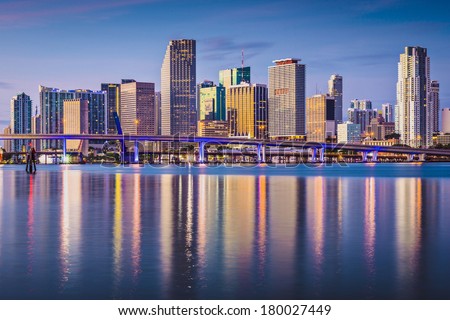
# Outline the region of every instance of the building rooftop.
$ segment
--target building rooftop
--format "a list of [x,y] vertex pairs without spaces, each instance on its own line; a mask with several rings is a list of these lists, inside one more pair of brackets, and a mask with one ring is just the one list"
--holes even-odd
[[286,58],[284,59],[274,60],[273,63],[275,63],[277,65],[294,64],[302,60],[298,58]]

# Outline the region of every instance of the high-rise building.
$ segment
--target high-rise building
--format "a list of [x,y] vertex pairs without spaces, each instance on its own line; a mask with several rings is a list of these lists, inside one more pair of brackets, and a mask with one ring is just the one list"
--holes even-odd
[[305,126],[306,122],[305,117],[305,65],[298,63],[301,59],[290,58],[279,60],[274,60],[275,66],[269,66],[269,128],[270,136],[294,136],[305,135]]
[[[63,105],[64,100],[77,99],[88,100],[88,134],[105,134],[107,131],[107,100],[106,93],[102,91],[97,91],[77,89],[78,90],[62,90],[54,88],[39,86],[40,102],[40,107],[42,119],[42,134],[49,134],[64,133],[63,127],[64,111]],[[62,148],[61,141],[51,140],[42,141],[42,148]]]
[[439,87],[439,82],[434,80],[430,83],[429,105],[431,109],[431,113],[432,121],[431,119],[432,125],[432,132],[439,132],[440,116],[439,118],[440,108]]
[[[24,92],[15,96],[11,99],[10,108],[11,113],[10,126],[12,134],[31,134],[32,103],[30,96],[26,95]],[[27,146],[30,142],[30,140],[12,140],[12,151],[22,151],[23,146]]]
[[[12,150],[12,140],[4,140],[4,148],[6,152],[11,152]],[[6,135],[10,135],[12,133],[11,126],[9,125],[4,129],[3,133]]]
[[350,122],[347,122],[343,123],[337,124],[337,142],[340,143],[359,143],[361,140],[361,129],[359,124],[354,124]]
[[197,130],[196,91],[196,40],[191,40],[184,39],[180,40],[171,40],[167,48],[161,70],[161,130],[163,135],[185,135],[196,134]]
[[348,114],[348,121],[349,121],[355,124],[360,124],[361,132],[366,132],[368,127],[370,124],[372,119],[377,118],[377,110],[372,108],[372,102],[369,100],[361,100],[355,99],[351,101],[351,105],[347,112]]
[[442,109],[442,132],[445,133],[450,133],[450,108],[446,108]]
[[114,112],[116,112],[120,118],[120,84],[108,83],[101,83],[101,91],[106,92],[107,106],[108,106],[107,111],[107,134],[117,134],[117,130],[115,121],[114,116]]
[[251,83],[250,71],[250,67],[248,66],[246,67],[236,68],[221,70],[219,72],[219,84],[227,88],[234,85],[239,85],[243,82],[247,83]]
[[74,93],[74,99],[88,100],[88,134],[103,134],[107,133],[108,123],[107,113],[108,107],[107,102],[108,104],[106,92],[102,91],[96,91],[80,89],[75,90],[68,90]]
[[267,137],[267,120],[268,114],[267,105],[267,85],[257,84],[242,83],[242,84],[229,87],[226,94],[227,117],[229,125],[230,136],[245,136],[251,138],[263,139]]
[[[88,132],[88,110],[89,100],[84,100],[77,98],[79,99],[72,99],[64,100],[63,104],[64,112],[64,127],[63,125],[64,134],[84,134]],[[66,145],[66,151],[72,151],[81,152],[86,155],[88,151],[88,141],[84,140],[67,140]]]
[[317,142],[324,142],[330,139],[334,139],[336,135],[335,107],[335,98],[330,96],[327,94],[322,94],[306,98],[306,133],[308,141]]
[[334,97],[336,101],[335,112],[335,118],[337,123],[342,123],[343,113],[343,77],[337,74],[332,74],[328,82],[328,94],[333,97]]
[[157,111],[155,107],[155,88],[154,83],[138,82],[129,82],[121,85],[120,101],[121,109],[121,124],[123,133],[142,135],[156,135],[158,130],[157,125]]
[[[366,128],[367,130],[366,134],[370,139],[375,140],[384,140],[386,139],[386,135],[389,135],[395,133],[395,124],[394,122],[390,122],[380,121],[380,118],[373,118],[370,123],[370,125]],[[385,118],[381,118],[382,121]]]
[[396,119],[396,130],[400,135],[400,142],[413,147],[427,146],[431,145],[433,129],[432,124],[432,114],[431,109],[427,101],[429,99],[430,81],[430,60],[427,54],[427,49],[420,47],[405,47],[405,52],[400,55],[400,59],[398,66],[397,99],[395,115]]
[[211,120],[226,121],[226,104],[225,93],[226,95],[225,87],[221,85],[215,86],[213,82],[209,81],[206,81],[199,85],[198,108],[198,120]]
[[388,103],[384,103],[386,104],[382,104],[382,115],[386,123],[387,122],[394,122],[395,118],[394,120],[393,108],[392,104]]

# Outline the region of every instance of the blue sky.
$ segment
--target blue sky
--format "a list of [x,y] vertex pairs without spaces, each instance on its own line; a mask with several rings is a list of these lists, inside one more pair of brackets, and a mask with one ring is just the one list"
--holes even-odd
[[385,102],[395,103],[395,88],[399,55],[407,45],[427,47],[431,62],[431,77],[441,82],[441,106],[450,108],[450,23],[447,15],[450,9],[450,4],[412,0],[352,1],[282,1],[252,1],[102,0],[80,0],[74,1],[58,0],[0,0],[0,129],[9,122],[9,101],[13,95],[23,91],[32,97],[34,106],[38,104],[38,84],[66,89],[100,89],[100,82],[118,82],[123,78],[154,82],[160,87],[160,69],[167,43],[171,39],[188,38],[197,40],[197,82],[207,79],[217,82],[219,69],[241,66],[241,49],[245,50],[245,64],[252,67],[252,82],[267,83],[267,68],[273,60],[288,57],[301,58],[307,69],[307,95],[326,91],[328,77],[334,72],[344,76],[344,107],[348,106],[351,98],[371,99],[376,107]]

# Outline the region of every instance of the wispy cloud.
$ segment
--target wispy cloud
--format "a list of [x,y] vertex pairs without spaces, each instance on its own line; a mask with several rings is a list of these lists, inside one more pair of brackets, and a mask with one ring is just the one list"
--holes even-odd
[[49,18],[54,18],[59,19],[68,16],[75,16],[92,12],[103,10],[123,8],[135,5],[154,3],[161,0],[98,0],[93,3],[87,0],[79,0],[76,2],[64,0],[59,1],[53,0],[33,1],[23,0],[21,1],[8,1],[0,4],[0,26],[13,26],[25,24],[28,25],[33,23],[37,23]]
[[270,48],[274,43],[263,41],[237,42],[229,38],[225,37],[215,37],[206,39],[200,41],[203,45],[202,51],[204,55],[203,58],[206,60],[218,60],[226,58],[233,55],[234,56],[240,55],[242,50],[244,50],[246,58],[250,58],[255,56],[261,53],[266,49]]

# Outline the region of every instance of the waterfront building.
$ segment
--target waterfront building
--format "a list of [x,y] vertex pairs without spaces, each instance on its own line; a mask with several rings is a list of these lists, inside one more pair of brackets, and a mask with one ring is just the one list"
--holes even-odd
[[375,146],[393,146],[397,144],[399,144],[399,140],[397,139],[377,140],[365,139],[360,142],[364,145]]
[[212,81],[206,81],[199,85],[198,104],[198,120],[211,120],[226,121],[226,101],[225,96],[226,94],[225,87],[221,85],[215,86]]
[[388,103],[384,103],[386,104],[382,104],[382,115],[385,121],[388,122],[395,122],[395,120],[393,112],[393,108],[392,104]]
[[361,133],[360,124],[354,124],[350,122],[347,122],[343,123],[337,124],[337,142],[340,143],[360,143],[361,139]]
[[198,136],[203,137],[228,137],[229,131],[228,121],[212,120],[200,120],[198,123]]
[[361,100],[355,99],[351,100],[351,104],[348,110],[348,121],[356,124],[360,124],[361,128],[361,133],[367,133],[367,128],[370,124],[372,119],[377,118],[377,110],[372,108],[372,102],[369,100]]
[[[63,124],[64,114],[63,104],[65,100],[80,99],[88,101],[88,134],[105,134],[107,131],[107,101],[106,92],[102,91],[96,91],[79,89],[75,90],[62,90],[55,88],[39,86],[40,106],[40,111],[42,122],[42,134],[55,134],[64,132]],[[42,140],[42,149],[53,148],[62,148],[61,141],[51,140]]]
[[443,108],[442,111],[442,130],[440,130],[444,133],[450,133],[450,108]]
[[196,91],[196,40],[181,39],[183,40],[171,40],[167,48],[161,70],[161,133],[164,135],[185,135],[196,134],[197,130]]
[[155,106],[155,87],[154,83],[140,82],[133,81],[121,85],[120,100],[121,125],[124,134],[151,135],[156,135],[158,131],[157,122],[157,114],[158,112]]
[[430,82],[430,90],[429,103],[431,110],[431,118],[432,132],[439,132],[440,116],[439,118],[440,108],[439,87],[439,82],[434,80]]
[[[11,115],[10,122],[11,134],[31,134],[32,102],[30,96],[26,95],[24,92],[15,96],[11,100],[10,105],[10,109]],[[12,150],[17,152],[23,150],[23,146],[27,146],[32,141],[28,140],[24,140],[12,140]]]
[[268,114],[267,105],[267,85],[257,84],[241,83],[243,84],[232,86],[226,90],[226,97],[227,117],[229,125],[229,136],[245,136],[249,138],[265,139],[267,136],[267,120]]
[[427,102],[429,98],[430,84],[430,59],[427,55],[427,49],[420,47],[405,47],[404,53],[400,55],[400,59],[398,66],[397,99],[395,115],[396,117],[396,130],[400,135],[400,139],[401,143],[414,147],[429,146],[432,141],[432,135],[433,131],[432,122],[432,111]]
[[106,92],[107,106],[107,116],[106,114],[107,122],[107,134],[117,134],[118,132],[115,121],[114,116],[114,112],[116,112],[120,118],[120,84],[110,83],[101,83],[101,91]]
[[69,90],[69,91],[74,93],[73,98],[74,99],[88,100],[88,134],[103,134],[107,133],[108,123],[107,112],[108,108],[107,93],[103,91],[97,91],[81,89]]
[[250,68],[248,65],[247,67],[235,68],[228,69],[222,70],[219,71],[219,84],[224,87],[228,88],[234,85],[239,85],[243,82],[247,83],[251,83],[250,72]]
[[337,123],[342,123],[343,113],[343,77],[337,74],[332,74],[328,82],[328,94],[333,97],[334,97],[336,102],[335,109],[335,118]]
[[269,113],[268,117],[269,133],[270,137],[295,136],[303,136],[306,132],[305,123],[306,125],[305,100],[305,65],[298,63],[302,60],[293,58],[289,58],[274,61],[275,65],[268,68],[269,76]]
[[385,122],[383,117],[380,122],[380,118],[373,118],[370,123],[370,124],[367,128],[366,136],[372,138],[370,139],[380,140],[384,140],[386,136],[395,133],[395,123],[393,122]]
[[[12,140],[4,140],[4,148],[6,152],[11,152],[12,150]],[[4,129],[3,133],[6,135],[10,135],[12,130],[10,125],[9,125]]]
[[333,141],[336,137],[336,122],[334,117],[335,115],[335,98],[330,96],[327,94],[322,94],[306,98],[306,129],[307,141],[318,142],[324,142],[328,140]]
[[[77,98],[79,99],[72,99],[64,100],[63,104],[64,114],[64,127],[63,125],[64,134],[84,134],[89,131],[88,124],[88,112],[89,100],[84,100]],[[88,141],[84,140],[66,140],[66,150],[74,152],[81,152],[87,156],[88,150]]]

